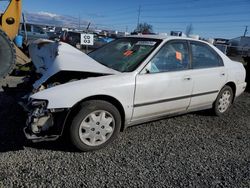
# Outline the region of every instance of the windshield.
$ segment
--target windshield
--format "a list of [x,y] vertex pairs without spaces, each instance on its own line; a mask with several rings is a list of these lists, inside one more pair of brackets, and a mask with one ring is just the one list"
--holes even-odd
[[116,70],[120,72],[130,72],[136,69],[147,56],[160,44],[161,40],[154,39],[140,38],[122,38],[114,41],[106,45],[99,49],[88,54],[89,56],[98,62],[108,67]]

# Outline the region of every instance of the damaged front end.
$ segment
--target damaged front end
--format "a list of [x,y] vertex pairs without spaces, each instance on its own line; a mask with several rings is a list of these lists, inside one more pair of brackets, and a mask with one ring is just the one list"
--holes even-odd
[[[30,45],[29,52],[37,74],[39,74],[39,78],[33,83],[32,93],[24,97],[24,102],[19,102],[28,113],[27,124],[24,130],[26,137],[35,142],[42,141],[55,140],[62,135],[65,123],[72,105],[58,105],[56,101],[58,101],[63,100],[56,97],[54,97],[61,94],[57,93],[50,95],[56,88],[65,88],[65,91],[70,86],[69,82],[78,86],[85,80],[91,78],[119,74],[121,73],[113,69],[106,67],[77,49],[63,42],[56,42],[45,40],[38,40]],[[69,100],[74,99],[74,93],[69,93],[68,98],[62,99],[68,101]],[[52,107],[48,109],[49,103],[55,103]],[[42,94],[47,93],[46,97]],[[26,99],[30,99],[27,103]],[[34,95],[39,95],[35,97]],[[42,99],[49,99],[47,100]]]
[[28,117],[26,123],[26,127],[24,128],[24,132],[27,139],[34,141],[32,142],[49,141],[55,140],[57,139],[62,135],[63,131],[64,124],[69,111],[68,109],[47,109],[48,101],[44,100],[31,100],[28,104],[23,107],[28,111]]
[[[40,75],[39,79],[33,84],[33,88],[38,91],[42,85],[51,84],[57,82],[61,83],[63,82],[65,83],[73,79],[82,79],[82,77],[86,78],[85,74],[94,75],[108,75],[119,74],[119,72],[103,65],[96,61],[86,54],[68,44],[61,42],[56,42],[45,40],[38,40],[30,45],[29,49],[29,53],[36,71],[36,73]],[[65,74],[67,79],[70,75],[70,77],[67,81],[65,78]]]

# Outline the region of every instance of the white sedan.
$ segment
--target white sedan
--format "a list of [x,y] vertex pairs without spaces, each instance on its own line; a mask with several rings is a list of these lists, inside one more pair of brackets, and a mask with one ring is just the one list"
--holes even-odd
[[149,35],[147,36],[131,36],[118,39],[87,55],[64,43],[52,43],[46,42],[33,47],[31,54],[34,64],[41,65],[37,69],[43,70],[43,75],[34,85],[36,93],[30,96],[26,108],[29,112],[25,134],[27,138],[35,141],[54,140],[65,133],[69,133],[73,144],[82,151],[89,151],[102,148],[115,139],[119,133],[129,126],[170,116],[206,109],[213,109],[214,113],[219,116],[227,112],[234,101],[246,88],[245,76],[246,72],[242,64],[231,60],[215,47],[203,41],[186,38]]

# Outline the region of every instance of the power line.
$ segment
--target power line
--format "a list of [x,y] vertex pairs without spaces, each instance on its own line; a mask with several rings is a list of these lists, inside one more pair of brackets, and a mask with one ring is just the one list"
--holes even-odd
[[[202,5],[197,6],[189,7],[182,5],[178,5],[178,7],[165,7],[167,8],[162,7],[159,9],[160,8],[154,9],[156,8],[143,9],[143,7],[141,11],[142,13],[145,12],[164,12],[169,11],[173,12],[185,10],[195,10],[193,11],[197,10],[195,9],[200,10],[208,9],[215,8],[213,9],[220,8],[221,5],[225,9],[229,7],[239,7],[237,8],[244,6],[246,9],[247,5],[250,6],[250,3],[236,3],[238,4],[231,3],[225,4],[223,0],[222,2],[224,3],[220,4],[216,4]],[[220,10],[222,9],[218,9]]]
[[[199,17],[197,18],[204,17],[215,17],[233,15],[245,15],[250,14],[249,12],[232,12],[234,13],[224,12],[226,13],[216,14],[200,14],[183,15],[185,14],[179,15],[180,14],[173,16],[143,16],[141,13],[139,19],[143,18],[144,20],[148,18],[154,19],[158,19],[175,18],[186,18]],[[123,15],[116,15],[116,16],[111,18],[107,17],[96,18],[95,20],[100,21],[106,22],[107,21],[113,21],[111,22],[125,20],[127,21],[130,20],[132,21],[135,20],[135,15],[125,15],[121,14]]]
[[188,14],[189,15],[185,14],[180,14],[172,16],[168,15],[164,16],[153,16],[149,15],[143,16],[143,15],[140,17],[147,18],[161,18],[159,19],[168,18],[181,18],[186,17],[184,18],[191,17],[216,17],[221,16],[236,15],[248,15],[248,13],[250,17],[250,12],[248,11],[249,12],[244,12],[240,11],[242,12],[227,12],[216,14],[218,13],[214,14],[215,13],[211,14],[190,14],[192,15]]
[[[231,30],[241,30],[246,27],[244,26],[241,24],[242,25],[232,26],[234,25],[226,26],[216,26],[216,30],[221,30],[225,29],[233,31]],[[186,26],[182,24],[183,25],[173,26],[174,25],[166,26],[162,25],[158,26],[153,27],[156,28],[165,29],[170,27],[175,28],[185,28]],[[196,29],[204,29],[208,30],[210,29],[214,29],[214,27],[209,25],[210,26],[206,25],[194,25],[192,26]]]
[[[148,12],[174,11],[176,14],[176,11],[187,9],[187,7],[186,6],[182,7],[184,6],[186,2],[193,2],[192,0],[190,1],[186,1],[185,0],[184,5],[182,0],[180,4],[180,2],[173,1],[172,4],[174,3],[175,4],[179,6],[177,7],[169,7],[169,3],[166,4],[167,7],[163,9],[153,9],[152,10],[152,6],[150,6],[151,9],[145,9],[144,6],[145,8],[145,3],[142,5],[140,5],[140,11],[141,13],[145,12],[149,13]],[[247,4],[245,0],[242,1],[236,1],[238,2],[232,1],[233,2],[237,3],[235,4],[227,1],[227,5],[223,0],[222,4],[221,2],[217,3],[210,3],[205,5],[205,7],[204,4],[197,5],[199,6],[193,8],[203,9],[207,9],[212,7],[213,8],[219,7],[219,5],[223,5],[223,6],[225,10],[227,6],[243,6],[250,5],[249,1]],[[108,17],[115,17],[122,15],[138,12],[139,11],[133,10],[135,6],[131,7],[133,6],[124,8],[117,9],[113,9],[108,12],[113,12],[110,14],[103,14],[102,12],[103,16],[101,17],[99,17],[97,18],[104,19]],[[159,4],[155,3],[152,3],[151,5],[159,5],[161,8],[164,7],[164,4],[160,3]],[[210,7],[206,6],[209,5],[210,5]],[[150,4],[146,4],[146,5],[150,5]],[[198,7],[201,6],[203,7]],[[194,2],[196,2],[195,0]],[[92,14],[91,16],[93,16]]]
[[[192,5],[197,4],[204,3],[204,1],[202,0],[184,0],[186,1],[180,0],[172,0],[174,1],[167,0],[167,1],[159,3],[145,3],[141,4],[143,8],[144,7],[155,7],[160,6],[160,7],[172,5],[191,5],[192,2]],[[249,0],[227,0],[226,3],[228,4],[225,4],[225,1],[219,1],[219,4],[218,1],[216,3],[212,1],[205,1],[206,5],[208,4],[215,5],[220,4],[225,5],[233,3],[239,4],[240,3],[249,3]],[[201,5],[204,6],[204,4]]]
[[[248,19],[244,20],[208,20],[204,21],[206,20],[200,21],[192,21],[192,23],[206,24],[207,23],[232,23],[237,22],[235,23],[240,22],[249,22],[250,20]],[[174,23],[178,23],[183,24],[190,23],[190,21],[147,21],[152,24],[152,23],[159,24]]]

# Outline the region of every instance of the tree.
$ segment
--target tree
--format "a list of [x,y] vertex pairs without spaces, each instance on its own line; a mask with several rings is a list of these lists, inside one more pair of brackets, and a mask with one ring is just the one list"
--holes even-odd
[[186,33],[185,33],[187,37],[193,33],[193,28],[192,24],[188,24],[190,25],[187,25],[186,29]]
[[133,31],[139,33],[148,34],[153,33],[153,26],[145,22],[143,23],[138,24],[137,28]]

